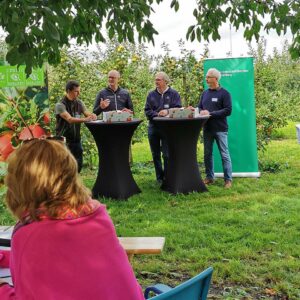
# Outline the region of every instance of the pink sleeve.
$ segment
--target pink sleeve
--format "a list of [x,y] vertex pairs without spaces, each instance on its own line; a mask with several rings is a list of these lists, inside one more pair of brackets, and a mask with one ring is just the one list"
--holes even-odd
[[0,267],[3,268],[9,268],[10,256],[10,250],[0,250]]
[[12,287],[8,284],[2,284],[4,285],[0,285],[0,299],[3,300],[14,300],[16,299],[15,294],[14,288]]

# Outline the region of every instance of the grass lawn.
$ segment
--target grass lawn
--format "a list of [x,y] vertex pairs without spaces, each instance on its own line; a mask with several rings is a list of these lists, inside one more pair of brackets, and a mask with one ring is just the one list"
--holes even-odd
[[[114,201],[107,199],[100,200],[106,204],[119,236],[166,236],[166,244],[162,255],[135,256],[133,266],[139,281],[143,287],[156,282],[163,282],[174,286],[210,266],[214,267],[213,280],[210,292],[210,299],[300,299],[300,156],[300,147],[295,137],[280,132],[280,140],[272,141],[265,152],[259,155],[264,167],[277,172],[262,172],[261,178],[257,179],[240,178],[234,179],[233,188],[229,190],[224,189],[222,180],[218,179],[215,185],[209,187],[209,193],[194,193],[187,195],[171,195],[160,190],[155,181],[154,170],[147,141],[133,145],[133,154],[134,164],[132,169],[136,181],[143,192],[132,197],[127,201]],[[92,187],[95,177],[96,170],[84,170],[82,177],[87,186]],[[12,224],[13,220],[0,202],[0,224]],[[199,144],[199,161],[202,162],[202,145]]]

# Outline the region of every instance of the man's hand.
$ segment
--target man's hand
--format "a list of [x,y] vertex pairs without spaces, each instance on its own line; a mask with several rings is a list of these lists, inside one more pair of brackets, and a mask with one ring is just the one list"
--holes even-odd
[[200,112],[200,116],[210,115],[210,112],[207,110],[201,110]]
[[103,100],[103,98],[101,98],[100,104],[100,108],[103,109],[107,108],[109,105],[110,104],[110,100],[108,99]]
[[162,110],[158,113],[158,116],[163,117],[167,116],[168,114],[168,110],[166,109]]
[[133,114],[133,111],[127,108],[123,108],[122,111],[123,112],[128,112]]
[[93,121],[97,120],[97,115],[93,113],[92,113],[88,116],[91,117],[92,122]]
[[90,115],[85,118],[84,117],[84,122],[88,122],[97,120],[97,116],[94,114],[90,114]]

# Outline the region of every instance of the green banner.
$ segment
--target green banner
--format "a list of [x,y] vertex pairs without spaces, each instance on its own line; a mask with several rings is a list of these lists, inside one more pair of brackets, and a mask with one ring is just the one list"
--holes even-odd
[[30,76],[26,79],[25,66],[16,67],[7,65],[7,62],[0,61],[0,162],[6,161],[9,156],[23,140],[50,134],[50,129],[49,125],[50,119],[49,111],[48,88],[45,81],[46,74],[42,68],[34,70]]
[[[260,176],[258,169],[257,147],[256,134],[256,116],[255,109],[254,86],[254,69],[252,56],[245,58],[210,59],[204,60],[204,75],[209,68],[217,68],[221,73],[220,85],[229,91],[232,97],[232,113],[228,120],[229,127],[228,136],[229,149],[232,162],[233,176],[238,177],[256,177]],[[216,176],[223,176],[223,170],[219,152],[215,143],[214,148],[214,167]],[[205,81],[205,88],[208,88]]]
[[20,66],[18,69],[16,66],[12,66],[4,65],[5,66],[0,66],[0,87],[8,87],[29,86],[44,86],[44,71],[41,69],[34,69],[28,78],[26,78],[25,70],[25,66]]

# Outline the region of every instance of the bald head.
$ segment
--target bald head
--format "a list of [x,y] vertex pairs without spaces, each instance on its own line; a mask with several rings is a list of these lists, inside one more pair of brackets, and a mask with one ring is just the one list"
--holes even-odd
[[118,88],[119,81],[120,77],[120,73],[116,70],[111,70],[110,72],[109,70],[108,77],[108,84],[110,88],[114,91],[116,91]]
[[108,77],[113,77],[120,78],[120,73],[116,70],[111,70],[110,72],[109,70]]

